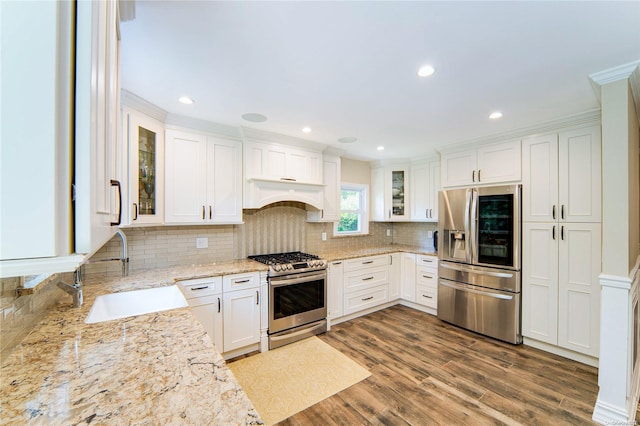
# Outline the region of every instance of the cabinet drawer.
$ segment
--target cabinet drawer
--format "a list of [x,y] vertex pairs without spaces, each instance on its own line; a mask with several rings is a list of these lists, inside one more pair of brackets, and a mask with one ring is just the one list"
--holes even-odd
[[250,273],[227,275],[223,276],[223,290],[226,292],[230,291],[246,289],[251,288],[258,288],[260,285],[259,273],[255,272]]
[[416,280],[417,285],[421,285],[432,286],[433,288],[437,288],[437,271],[429,267],[420,267],[417,269]]
[[428,286],[422,285],[418,285],[416,292],[416,302],[422,305],[437,309],[437,287]]
[[388,294],[388,285],[381,285],[373,288],[355,292],[345,297],[344,306],[344,313],[345,315],[382,304],[388,302],[389,297]]
[[363,289],[389,283],[388,272],[388,266],[383,266],[381,267],[371,268],[345,273],[344,288],[344,293],[349,293]]
[[345,272],[363,269],[372,267],[385,266],[389,264],[390,260],[390,255],[381,255],[379,256],[375,256],[352,259],[345,261]]
[[435,269],[433,270],[437,270],[438,264],[438,258],[434,256],[424,255],[418,255],[416,261],[417,266],[420,267],[429,267]]
[[194,279],[190,280],[178,281],[179,287],[183,293],[186,299],[189,299],[214,295],[222,293],[222,277],[210,277],[208,278]]

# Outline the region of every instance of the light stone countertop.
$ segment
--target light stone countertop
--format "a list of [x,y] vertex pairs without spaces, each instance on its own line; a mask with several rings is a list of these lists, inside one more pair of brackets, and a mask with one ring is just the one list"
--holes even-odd
[[385,254],[389,254],[397,252],[405,252],[426,255],[437,256],[437,254],[433,248],[429,248],[412,246],[400,245],[393,244],[391,245],[383,246],[372,248],[348,250],[330,250],[312,253],[330,262],[340,260],[344,260],[362,257],[380,255]]
[[0,367],[0,424],[103,424],[116,425],[197,424],[236,425],[263,424],[252,404],[188,307],[94,324],[85,324],[84,321],[97,295],[173,284],[175,280],[227,274],[266,270],[265,266],[249,259],[202,266],[178,267],[132,274],[124,278],[87,277],[84,287],[84,305],[80,308],[71,308],[71,302],[57,305],[7,358]]

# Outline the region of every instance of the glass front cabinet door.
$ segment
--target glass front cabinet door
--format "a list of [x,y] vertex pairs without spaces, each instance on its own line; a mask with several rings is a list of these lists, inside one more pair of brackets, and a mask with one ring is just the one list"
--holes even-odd
[[407,199],[408,191],[407,185],[408,181],[408,168],[396,167],[386,169],[387,188],[390,188],[390,193],[386,193],[390,200],[388,211],[388,220],[397,221],[408,220],[410,211],[409,210]]
[[130,112],[128,116],[129,146],[129,180],[130,184],[129,191],[129,223],[132,225],[150,223],[162,223],[163,219],[164,199],[164,129],[162,123],[138,113]]

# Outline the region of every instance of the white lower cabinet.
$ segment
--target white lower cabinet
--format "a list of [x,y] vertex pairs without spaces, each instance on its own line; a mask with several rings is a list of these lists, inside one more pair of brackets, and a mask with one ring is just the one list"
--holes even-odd
[[224,353],[260,342],[260,280],[258,272],[223,276],[223,308],[224,330]]
[[402,278],[403,278],[402,257],[402,253],[394,253],[390,255],[389,276],[389,300],[391,301],[396,300],[401,298]]
[[221,353],[223,350],[223,329],[222,306],[222,277],[211,277],[207,278],[180,281],[179,285],[192,311],[196,317],[202,324],[212,342]]
[[343,304],[344,294],[343,290],[344,276],[344,265],[343,261],[339,260],[337,261],[329,262],[327,274],[327,306],[328,310],[327,315],[330,320],[343,316]]
[[408,301],[415,302],[416,300],[416,255],[412,253],[401,253],[401,298]]
[[260,342],[260,313],[259,288],[254,289],[240,290],[223,294],[224,316],[224,351],[227,352]]
[[600,295],[598,275],[601,269],[601,225],[597,223],[578,223],[545,222],[543,223],[523,223],[523,266],[522,270],[523,336],[594,357],[599,355],[599,339]]
[[180,287],[193,313],[202,325],[219,352],[225,353],[260,343],[260,282],[258,273],[249,273],[189,280],[179,281]]
[[416,302],[422,305],[435,309],[437,309],[437,301],[438,259],[433,256],[417,255],[416,279]]
[[344,297],[343,314],[347,315],[385,303],[389,301],[389,270],[391,257],[387,255],[374,256],[347,260],[344,263],[344,280],[343,285]]

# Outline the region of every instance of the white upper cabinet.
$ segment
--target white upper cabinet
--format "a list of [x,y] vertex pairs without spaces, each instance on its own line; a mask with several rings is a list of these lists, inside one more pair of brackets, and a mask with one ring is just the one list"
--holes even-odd
[[254,179],[318,185],[323,185],[322,166],[322,152],[302,149],[297,147],[272,143],[250,142],[245,142],[245,178]]
[[137,112],[127,111],[124,115],[128,117],[129,167],[128,215],[129,219],[128,223],[132,225],[155,224],[161,224],[164,219],[164,156],[165,144],[163,123]]
[[409,181],[409,165],[398,165],[394,166],[375,167],[371,169],[371,183],[373,214],[373,221],[387,221],[391,222],[400,221],[406,221],[410,220]]
[[340,157],[328,155],[323,155],[323,175],[324,189],[323,208],[319,210],[311,210],[307,212],[307,220],[316,222],[327,221],[338,221],[340,218],[340,196],[341,174],[341,162]]
[[410,171],[411,203],[411,221],[437,222],[438,218],[438,192],[440,189],[440,162],[437,160],[418,163],[412,165]]
[[471,150],[442,154],[441,161],[441,187],[449,187],[521,181],[521,151],[520,140],[496,144],[486,145]]
[[[3,106],[6,100],[19,100],[1,111],[2,137],[0,174],[2,215],[0,246],[1,276],[13,276],[72,271],[78,267],[86,255],[93,252],[110,239],[117,228],[119,201],[117,163],[117,134],[119,103],[119,42],[117,2],[1,2],[2,23],[1,30],[2,94]],[[33,29],[25,37],[25,28]]]
[[601,142],[599,125],[560,133],[523,139],[523,221],[534,221],[600,222],[601,218]]
[[188,133],[176,130],[166,130],[166,160],[165,164],[166,186],[165,222],[175,224],[216,223],[238,223],[242,222],[241,161],[241,145],[236,142],[199,134]]

